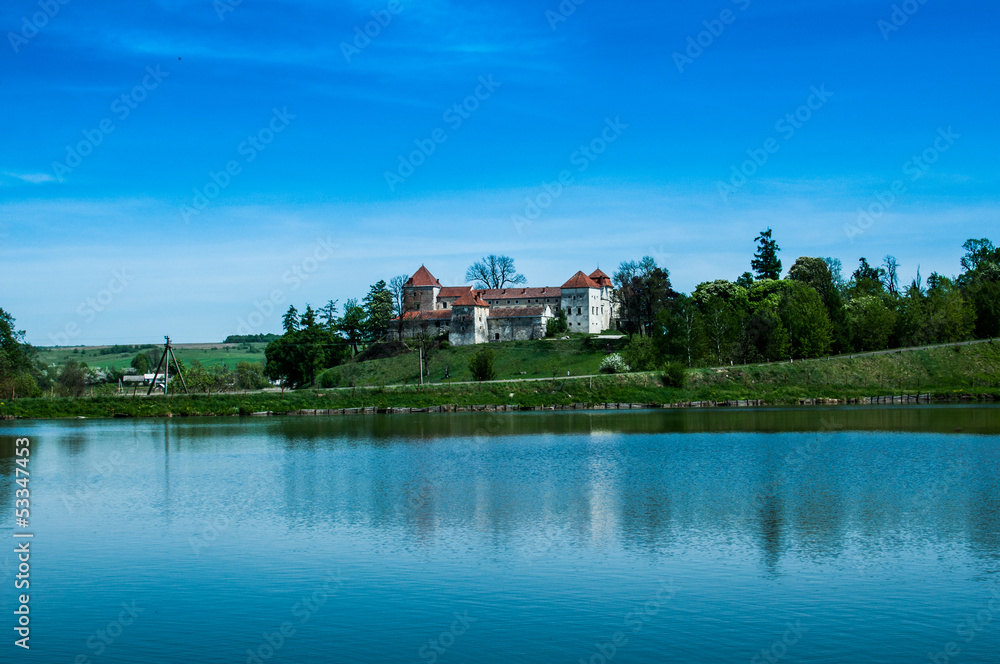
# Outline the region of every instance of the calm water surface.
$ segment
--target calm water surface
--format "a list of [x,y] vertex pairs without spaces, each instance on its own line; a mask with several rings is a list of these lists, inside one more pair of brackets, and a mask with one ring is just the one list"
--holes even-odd
[[[0,661],[58,662],[594,662],[1000,662],[1000,409],[988,407],[910,407],[873,409],[374,416],[370,417],[10,422],[0,425],[0,469],[3,503],[0,604],[4,612]],[[16,560],[11,548],[15,435],[32,439],[31,651],[13,647]]]

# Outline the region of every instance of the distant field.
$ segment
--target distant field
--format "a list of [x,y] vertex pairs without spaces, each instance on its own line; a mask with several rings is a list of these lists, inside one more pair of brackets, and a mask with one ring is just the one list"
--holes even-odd
[[[179,344],[173,345],[174,352],[178,360],[187,365],[193,360],[199,360],[205,367],[226,364],[233,368],[239,361],[247,361],[263,363],[265,343],[248,344]],[[39,357],[44,363],[62,365],[70,360],[86,362],[90,367],[109,369],[119,369],[129,366],[138,351],[131,351],[126,353],[100,354],[99,350],[110,346],[90,346],[92,347],[62,348],[38,347]],[[162,351],[162,345],[142,350],[154,350],[158,358]]]

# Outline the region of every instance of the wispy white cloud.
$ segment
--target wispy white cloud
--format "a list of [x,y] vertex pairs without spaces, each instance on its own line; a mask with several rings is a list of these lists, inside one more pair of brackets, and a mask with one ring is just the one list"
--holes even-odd
[[[23,173],[3,172],[2,175],[6,178],[13,178],[21,182],[33,184],[42,184],[51,182],[55,182],[55,178],[49,173]],[[0,178],[0,184],[3,184],[3,180]]]

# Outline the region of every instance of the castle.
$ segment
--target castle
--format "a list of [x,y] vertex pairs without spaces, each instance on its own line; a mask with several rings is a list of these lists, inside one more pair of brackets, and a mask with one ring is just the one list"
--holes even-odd
[[611,278],[599,269],[588,275],[580,270],[560,287],[484,289],[469,286],[445,287],[422,265],[405,284],[403,290],[403,315],[393,321],[390,334],[391,339],[446,336],[452,345],[468,345],[503,341],[540,339],[545,336],[548,324],[560,310],[565,311],[569,332],[599,333],[610,328],[617,319]]

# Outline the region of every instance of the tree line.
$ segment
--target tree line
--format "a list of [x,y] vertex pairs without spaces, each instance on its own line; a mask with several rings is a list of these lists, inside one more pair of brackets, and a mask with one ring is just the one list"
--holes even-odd
[[770,228],[759,234],[751,268],[733,281],[722,279],[700,283],[691,294],[677,293],[671,286],[669,272],[649,257],[622,263],[613,276],[622,330],[632,337],[624,354],[632,370],[652,369],[673,360],[691,367],[813,358],[834,354],[871,351],[994,337],[1000,333],[1000,252],[989,239],[970,239],[963,244],[962,271],[956,278],[933,273],[924,281],[918,272],[907,285],[900,282],[899,262],[889,254],[876,266],[863,257],[847,279],[838,258],[798,257],[783,279],[780,249]]

